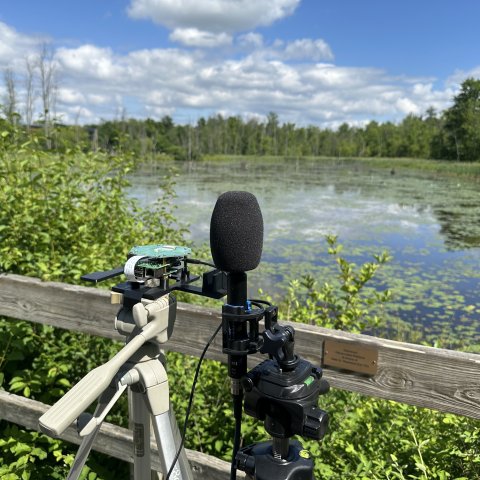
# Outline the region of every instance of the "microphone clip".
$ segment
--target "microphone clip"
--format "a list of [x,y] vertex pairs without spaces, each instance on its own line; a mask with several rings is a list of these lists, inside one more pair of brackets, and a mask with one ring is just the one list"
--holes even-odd
[[222,337],[223,353],[230,355],[240,356],[244,356],[258,352],[261,347],[263,340],[259,333],[259,321],[264,317],[265,309],[260,307],[252,309],[247,302],[247,306],[241,306],[224,304],[222,308]]

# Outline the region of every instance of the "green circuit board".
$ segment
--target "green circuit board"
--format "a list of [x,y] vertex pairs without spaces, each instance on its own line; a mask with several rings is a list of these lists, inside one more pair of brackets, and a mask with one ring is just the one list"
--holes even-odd
[[160,244],[154,244],[152,245],[134,246],[130,251],[128,255],[129,257],[134,256],[143,256],[148,257],[149,260],[157,259],[180,258],[187,256],[191,253],[191,249],[187,247],[166,245]]

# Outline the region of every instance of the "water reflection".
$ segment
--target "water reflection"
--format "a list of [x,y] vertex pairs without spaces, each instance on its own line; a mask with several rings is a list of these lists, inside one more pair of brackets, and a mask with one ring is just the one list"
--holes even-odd
[[[260,159],[255,161],[182,163],[176,165],[177,218],[190,224],[191,239],[198,244],[208,242],[210,216],[217,197],[227,190],[248,190],[257,196],[265,218],[264,266],[253,276],[254,288],[260,286],[269,291],[281,291],[284,279],[300,274],[306,269],[324,268],[328,260],[323,236],[328,233],[337,234],[351,260],[362,262],[386,247],[395,259],[379,280],[398,292],[394,314],[411,321],[413,317],[432,324],[440,320],[458,324],[467,321],[478,326],[480,306],[477,296],[480,286],[480,198],[477,184],[466,180],[453,179],[421,173],[387,169],[374,169],[352,161],[303,161],[264,162]],[[150,166],[146,166],[133,177],[131,193],[144,204],[152,202],[161,194]],[[464,307],[472,305],[476,307],[465,317]],[[159,174],[165,170],[162,164]]]

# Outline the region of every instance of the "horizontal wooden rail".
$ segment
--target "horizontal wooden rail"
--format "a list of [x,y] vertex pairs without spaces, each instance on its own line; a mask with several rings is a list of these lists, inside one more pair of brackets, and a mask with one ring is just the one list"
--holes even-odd
[[[296,352],[318,366],[323,364],[325,342],[335,340],[356,348],[371,348],[378,352],[377,369],[375,374],[370,376],[324,367],[325,377],[332,386],[363,394],[480,419],[480,355],[434,348],[392,341],[364,335],[358,335],[302,324],[294,324],[296,332]],[[120,340],[120,336],[114,329],[113,320],[119,307],[110,305],[108,291],[59,283],[43,282],[37,279],[13,275],[0,275],[0,315],[51,325],[62,328]],[[166,346],[167,349],[198,356],[214,329],[220,322],[220,310],[179,303],[174,333]],[[221,339],[219,335],[208,352],[208,357],[225,362],[226,358],[221,349]],[[257,363],[260,357],[249,357],[250,365]]]
[[[25,427],[32,430],[38,430],[38,419],[50,407],[43,403],[5,392],[0,390],[0,418]],[[108,423],[103,423],[95,441],[93,449],[105,454],[127,462],[133,463],[133,434],[130,430]],[[230,470],[230,464],[205,454],[187,449],[186,451],[195,479],[223,480],[228,477]],[[81,439],[72,424],[63,434],[60,438],[71,443],[80,444]],[[162,472],[156,442],[152,439],[151,447],[152,455],[152,470]]]

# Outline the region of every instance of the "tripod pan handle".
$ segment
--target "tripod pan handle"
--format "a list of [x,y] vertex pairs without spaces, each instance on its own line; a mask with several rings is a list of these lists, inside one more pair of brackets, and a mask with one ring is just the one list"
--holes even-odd
[[61,435],[72,422],[78,418],[97,397],[108,387],[113,377],[105,371],[105,364],[96,368],[90,372],[57,402],[43,415],[39,419],[39,429],[51,437],[57,437]]

